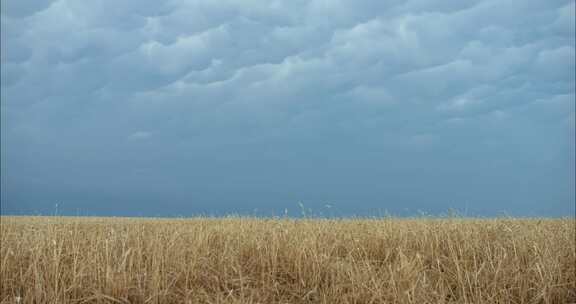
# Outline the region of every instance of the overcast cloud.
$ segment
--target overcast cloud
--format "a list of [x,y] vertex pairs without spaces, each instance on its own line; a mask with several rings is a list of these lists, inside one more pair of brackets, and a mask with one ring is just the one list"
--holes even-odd
[[476,215],[566,216],[574,214],[575,4],[569,0],[391,1],[371,0],[258,1],[254,0],[92,1],[74,0],[2,0],[1,33],[2,213],[50,213],[59,202],[60,212],[102,215],[171,215],[247,213],[282,214],[286,207],[291,215],[298,215],[298,201],[317,212],[364,216],[386,211],[395,214],[416,214],[418,210],[438,214],[452,207]]

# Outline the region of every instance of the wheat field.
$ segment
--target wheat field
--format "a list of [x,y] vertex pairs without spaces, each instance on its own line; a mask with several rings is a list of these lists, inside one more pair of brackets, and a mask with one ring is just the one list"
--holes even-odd
[[284,218],[264,219],[237,217],[219,218],[163,219],[53,217],[5,217],[1,219],[0,303],[576,303],[576,223],[574,219],[468,219],[464,218],[368,219],[294,219]]

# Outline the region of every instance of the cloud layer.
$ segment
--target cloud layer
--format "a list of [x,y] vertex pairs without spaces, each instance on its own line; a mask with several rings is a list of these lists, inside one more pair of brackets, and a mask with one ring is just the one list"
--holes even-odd
[[2,192],[5,211],[44,210],[56,200],[91,213],[134,213],[243,212],[255,209],[282,210],[301,201],[322,205],[329,201],[347,214],[364,214],[378,209],[396,212],[419,209],[434,212],[469,203],[478,214],[492,214],[502,211],[519,214],[569,214],[574,208],[573,172],[574,156],[575,45],[574,2],[569,0],[483,1],[349,1],[327,0],[303,1],[147,1],[11,0],[2,2]]

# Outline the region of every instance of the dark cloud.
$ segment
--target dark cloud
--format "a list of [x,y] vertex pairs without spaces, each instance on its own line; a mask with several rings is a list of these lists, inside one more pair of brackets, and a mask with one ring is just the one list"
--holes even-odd
[[55,0],[19,0],[17,1],[3,1],[1,4],[1,11],[3,16],[6,16],[18,18],[26,17],[32,15],[49,7]]
[[223,212],[262,210],[283,210],[301,200],[318,207],[329,201],[347,214],[364,214],[381,208],[396,212],[419,209],[437,212],[468,203],[470,210],[492,215],[502,210],[521,215],[566,215],[574,211],[574,193],[568,185],[570,154],[569,134],[573,133],[575,78],[574,2],[568,1],[417,1],[204,1],[13,1],[2,1],[2,203],[7,212],[46,210],[55,200],[94,213],[109,214]]

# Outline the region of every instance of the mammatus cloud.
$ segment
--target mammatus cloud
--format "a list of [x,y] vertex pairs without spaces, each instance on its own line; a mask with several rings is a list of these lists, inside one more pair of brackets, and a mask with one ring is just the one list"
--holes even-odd
[[[456,200],[476,194],[479,201],[525,200],[529,209],[565,213],[570,190],[563,183],[570,117],[574,117],[575,22],[573,1],[445,1],[433,4],[427,1],[182,1],[34,1],[10,0],[2,2],[2,136],[7,148],[4,156],[8,198],[15,201],[35,201],[19,189],[34,188],[47,196],[61,194],[67,186],[82,189],[74,198],[88,196],[97,189],[108,189],[111,198],[129,200],[131,188],[149,184],[168,184],[151,191],[160,197],[173,192],[174,200],[187,201],[191,192],[198,202],[211,197],[227,201],[341,198],[345,201],[370,201],[377,205],[385,199],[416,207],[416,200]],[[257,183],[267,179],[278,179],[266,194],[259,193]],[[541,186],[540,194],[517,194],[536,183]],[[458,181],[458,185],[433,183],[425,177]],[[231,191],[229,197],[214,194],[214,184]],[[59,186],[46,181],[53,172],[59,172]],[[297,168],[311,168],[307,178],[299,179]],[[496,178],[486,168],[512,171]],[[497,193],[496,198],[478,189],[490,187]],[[207,178],[193,173],[203,170],[211,171]],[[470,183],[461,183],[461,176],[472,176]],[[185,179],[198,185],[188,190]],[[77,177],[87,171],[94,172],[83,179]],[[346,190],[337,190],[346,183],[352,185]],[[112,184],[126,184],[124,191]],[[552,201],[549,209],[541,200]],[[408,195],[413,190],[423,195]]]

